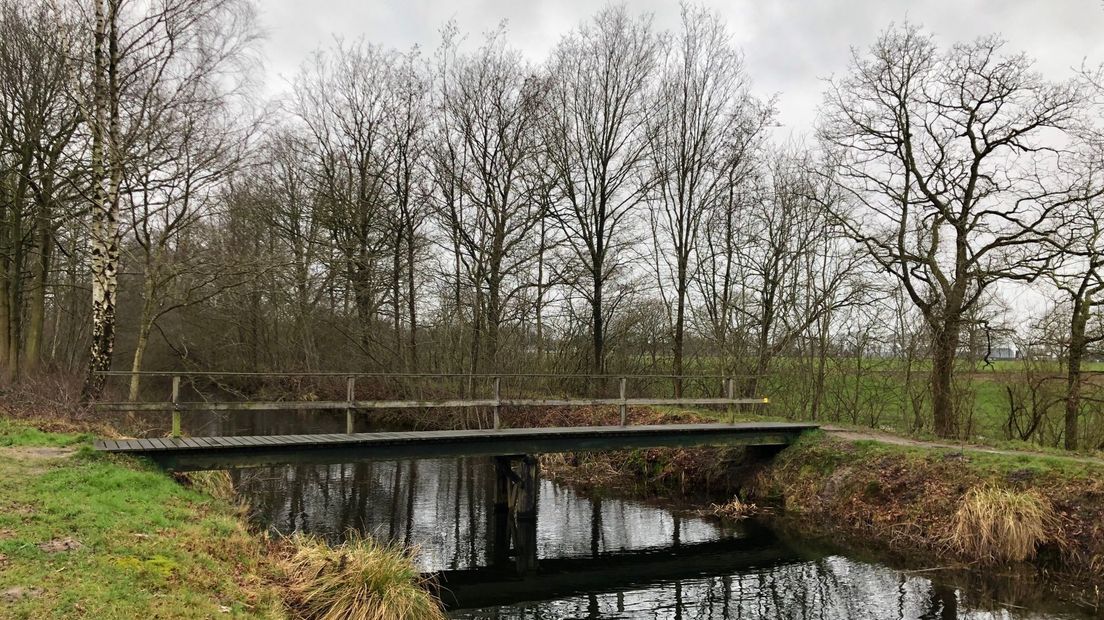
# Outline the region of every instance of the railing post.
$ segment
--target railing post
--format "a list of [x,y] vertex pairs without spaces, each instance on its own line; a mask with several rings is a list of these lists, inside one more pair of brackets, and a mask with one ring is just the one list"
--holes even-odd
[[727,406],[730,419],[730,423],[735,423],[735,409],[733,401],[735,400],[735,395],[734,380],[731,376],[725,379],[727,399],[730,401]]
[[346,393],[346,434],[354,434],[354,414],[355,392],[355,376],[347,376]]
[[619,379],[619,393],[621,402],[619,406],[620,420],[620,426],[626,426],[627,422],[626,381],[625,376]]
[[500,403],[501,399],[500,384],[500,377],[493,377],[493,397],[494,401],[493,410],[493,425],[494,429],[500,429]]
[[182,436],[181,425],[181,414],[179,406],[180,388],[180,376],[174,375],[172,378],[172,393],[171,397],[172,403],[172,426],[171,437],[178,438]]

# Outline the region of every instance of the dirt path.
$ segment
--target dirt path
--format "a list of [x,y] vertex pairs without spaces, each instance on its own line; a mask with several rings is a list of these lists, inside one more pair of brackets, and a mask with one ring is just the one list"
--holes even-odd
[[1030,451],[1008,450],[968,444],[927,441],[907,438],[883,432],[870,430],[858,431],[825,424],[822,429],[831,436],[847,441],[873,441],[895,445],[915,447],[995,454],[1002,455],[1052,458],[1074,462],[1078,462],[1104,466],[1104,459],[1086,456],[1068,455]]

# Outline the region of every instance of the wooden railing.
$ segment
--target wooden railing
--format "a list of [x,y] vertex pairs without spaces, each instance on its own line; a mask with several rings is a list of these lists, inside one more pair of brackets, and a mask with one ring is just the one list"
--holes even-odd
[[[770,403],[767,397],[736,397],[735,377],[718,375],[580,375],[521,373],[503,374],[405,373],[346,373],[330,372],[302,373],[224,372],[149,372],[109,371],[100,374],[110,377],[150,377],[171,378],[171,393],[168,401],[96,402],[95,409],[102,411],[172,411],[172,437],[181,437],[181,412],[188,411],[346,410],[346,433],[353,434],[354,413],[359,410],[378,409],[488,408],[492,411],[494,429],[501,428],[500,412],[503,407],[596,406],[618,406],[621,426],[627,425],[627,410],[629,406],[688,406],[703,405],[728,407],[731,415],[735,405],[760,405]],[[345,379],[345,400],[181,401],[181,384],[184,377],[290,378]],[[357,399],[356,392],[358,378],[397,380],[444,378],[489,381],[491,394],[486,398],[400,399],[391,400]],[[618,397],[502,398],[503,378],[518,379],[553,379],[607,382],[613,380],[618,382]],[[720,381],[723,397],[627,397],[627,382],[640,380],[670,380],[674,383],[712,381]]]

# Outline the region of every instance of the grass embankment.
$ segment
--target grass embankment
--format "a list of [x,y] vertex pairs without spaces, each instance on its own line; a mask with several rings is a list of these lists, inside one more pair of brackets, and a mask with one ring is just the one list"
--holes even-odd
[[[604,488],[635,489],[636,494],[697,497],[702,510],[716,502],[724,508],[734,495],[780,514],[806,531],[837,534],[905,553],[922,552],[969,563],[1027,563],[1089,578],[1104,578],[1104,465],[1071,455],[1028,454],[837,439],[823,432],[811,433],[770,460],[757,459],[740,449],[657,449],[577,455],[551,455],[542,460],[546,472],[562,481],[599,492]],[[631,416],[637,424],[708,419],[722,414],[712,412],[640,411]],[[572,422],[607,422],[608,413],[592,412],[586,420],[577,419],[582,413],[569,414]],[[754,419],[751,414],[740,414],[737,419]]]
[[[143,461],[94,453],[88,434],[43,432],[29,425],[0,419],[0,618],[202,618],[225,617],[262,618],[441,618],[436,603],[424,588],[407,554],[362,540],[335,548],[300,539],[271,541],[247,527],[243,508],[234,503],[227,475],[192,476],[187,487]],[[303,570],[305,556],[312,559],[314,570]],[[413,615],[393,615],[395,611],[414,610]]]
[[1031,561],[1037,565],[1090,578],[1104,577],[1104,465],[1058,456],[999,454],[895,445],[871,441],[845,442],[814,432],[780,454],[752,478],[746,490],[748,497],[776,504],[808,526],[861,538],[900,551],[923,550],[973,563],[997,563]]

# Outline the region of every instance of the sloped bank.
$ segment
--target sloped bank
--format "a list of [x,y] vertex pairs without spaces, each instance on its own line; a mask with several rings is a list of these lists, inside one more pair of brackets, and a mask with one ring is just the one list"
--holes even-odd
[[1104,466],[1057,456],[1013,455],[892,445],[871,441],[841,441],[816,432],[783,451],[748,479],[744,491],[748,498],[781,508],[782,513],[818,530],[841,532],[897,550],[915,549],[970,563],[992,565],[1024,562],[1091,581],[1104,577]]
[[767,460],[739,449],[675,450],[664,449],[574,456],[552,455],[544,458],[545,472],[557,480],[598,494],[613,488],[641,497],[676,499],[687,509],[711,513],[737,496],[736,513],[756,504],[761,518],[804,539],[827,539],[849,551],[874,552],[881,558],[909,568],[920,566],[970,568],[1016,576],[1033,575],[1061,588],[1060,596],[1097,609],[1102,601],[1098,585],[1104,577],[1104,466],[1060,456],[1015,455],[894,445],[868,441],[843,441],[815,431]]
[[340,618],[369,617],[384,620],[441,620],[445,616],[406,551],[358,538],[334,547],[306,537],[274,540],[251,529],[226,472],[200,472],[175,478],[143,461],[93,452],[90,434],[79,432],[43,432],[61,426],[56,422],[11,421],[0,416],[0,618],[274,618]]

